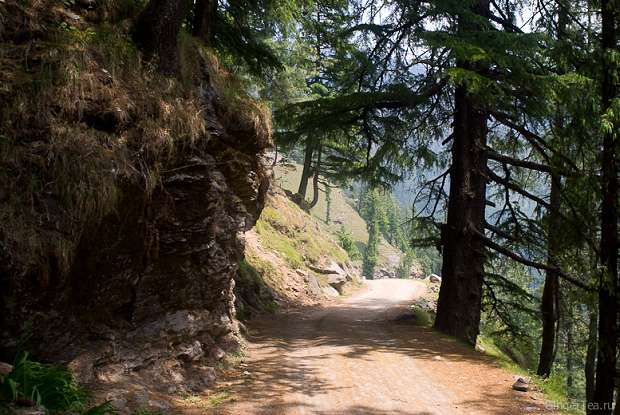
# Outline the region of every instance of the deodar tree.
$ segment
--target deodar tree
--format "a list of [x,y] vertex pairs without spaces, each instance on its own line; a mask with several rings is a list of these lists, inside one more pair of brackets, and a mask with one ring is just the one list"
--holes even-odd
[[[544,378],[554,374],[554,365],[566,373],[574,368],[579,335],[589,347],[582,349],[589,397],[601,405],[611,402],[616,371],[618,300],[617,252],[618,248],[618,75],[618,1],[606,0],[601,3],[557,1],[524,5],[516,1],[469,0],[465,1],[371,1],[350,3],[338,13],[356,16],[339,30],[317,31],[330,34],[328,45],[320,42],[318,55],[338,57],[338,65],[316,70],[313,83],[321,92],[283,106],[286,117],[283,130],[303,147],[304,171],[298,194],[306,195],[310,176],[320,171],[358,179],[372,188],[393,184],[406,171],[414,171],[420,181],[420,191],[415,203],[418,225],[411,243],[435,246],[443,253],[442,276],[435,327],[474,346],[480,331],[481,313],[497,318],[504,333],[529,337],[538,357],[533,368]],[[511,313],[511,308],[528,316],[529,333]],[[326,13],[314,13],[314,28],[324,27]],[[519,264],[519,281],[505,264]],[[347,48],[339,49],[337,39],[346,39]],[[572,373],[565,378],[571,385]]]
[[599,315],[598,354],[596,370],[596,382],[593,396],[594,402],[601,410],[596,413],[611,414],[615,381],[617,374],[616,370],[618,338],[618,294],[619,290],[618,273],[618,251],[619,247],[618,226],[619,213],[618,168],[620,146],[618,136],[620,125],[620,105],[618,72],[620,67],[620,50],[618,46],[618,28],[620,16],[620,8],[616,0],[602,0],[601,9],[602,30],[601,43],[602,61],[601,106],[603,137],[601,151],[601,190],[602,194],[601,219],[600,261],[602,266],[599,283]]

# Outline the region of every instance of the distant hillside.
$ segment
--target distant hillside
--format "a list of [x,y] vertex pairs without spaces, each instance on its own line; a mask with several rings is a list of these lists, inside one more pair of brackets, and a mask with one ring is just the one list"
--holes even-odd
[[[325,192],[321,190],[318,204],[310,211],[313,216],[322,222],[333,235],[343,226],[351,232],[360,252],[364,252],[368,238],[368,234],[365,220],[356,211],[353,206],[353,202],[338,188],[333,189],[331,195],[331,221],[329,225],[325,224],[327,203]],[[284,189],[294,192],[297,191],[301,175],[301,166],[297,164],[290,164],[278,164],[275,169],[275,182]],[[379,265],[386,265],[397,266],[399,259],[403,254],[401,251],[390,244],[381,236],[379,248]],[[308,194],[309,199],[312,195],[312,187],[309,185]]]

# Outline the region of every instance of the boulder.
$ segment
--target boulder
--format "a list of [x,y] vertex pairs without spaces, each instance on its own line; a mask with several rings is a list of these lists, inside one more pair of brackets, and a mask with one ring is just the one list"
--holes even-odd
[[309,268],[314,271],[321,274],[328,275],[332,274],[345,276],[346,278],[347,273],[339,264],[332,260],[324,265],[309,265]]
[[309,292],[314,295],[316,296],[320,296],[322,292],[321,287],[315,275],[309,273],[305,278]]
[[529,389],[529,379],[519,377],[517,379],[512,386],[513,389],[522,392],[527,392]]
[[431,283],[441,283],[441,277],[435,274],[430,274],[428,278]]
[[436,311],[437,305],[435,301],[431,300],[422,297],[415,300],[413,305],[425,311],[432,313],[436,313]]
[[348,280],[346,274],[345,275],[333,274],[328,274],[327,279],[328,283],[335,288],[336,288],[345,284]]
[[209,386],[213,385],[217,378],[215,368],[211,367],[204,367],[202,371],[202,377],[201,379],[205,386]]
[[331,286],[326,286],[328,287],[323,287],[322,290],[323,294],[331,298],[339,297],[341,295],[340,294],[336,289]]

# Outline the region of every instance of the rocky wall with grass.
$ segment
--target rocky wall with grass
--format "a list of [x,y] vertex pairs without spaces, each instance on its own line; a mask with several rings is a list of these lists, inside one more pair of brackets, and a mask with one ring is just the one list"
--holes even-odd
[[165,392],[203,386],[213,381],[213,364],[240,345],[234,314],[234,277],[244,250],[243,233],[254,225],[263,207],[269,175],[262,157],[271,142],[270,116],[264,105],[244,95],[242,83],[220,66],[213,53],[186,35],[180,36],[180,75],[165,78],[144,61],[131,41],[132,9],[114,9],[111,2],[92,3],[89,11],[72,2],[7,0],[0,3],[0,173],[0,360],[23,347],[42,360],[68,363],[81,381],[112,385],[135,379],[165,388]]

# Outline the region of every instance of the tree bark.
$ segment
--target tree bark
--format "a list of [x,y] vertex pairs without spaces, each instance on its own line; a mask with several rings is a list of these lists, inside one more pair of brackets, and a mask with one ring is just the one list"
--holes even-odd
[[[572,309],[567,313],[566,324],[566,347],[565,351],[566,357],[566,372],[567,370],[566,385],[567,389],[566,389],[568,396],[572,396],[573,378],[573,353],[574,349],[573,334],[573,318]],[[570,308],[570,305],[567,306]]]
[[328,185],[327,184],[325,189],[326,195],[326,212],[325,221],[327,225],[329,225],[331,221],[331,202],[332,204],[331,196],[332,188]]
[[313,198],[309,205],[308,210],[316,206],[319,200],[320,193],[319,186],[319,180],[321,163],[322,149],[321,143],[317,148],[317,158],[314,170],[313,183]]
[[192,34],[201,39],[208,45],[212,45],[215,32],[215,26],[217,7],[217,0],[196,0],[194,8],[194,13],[192,25]]
[[586,398],[588,403],[593,401],[595,381],[595,371],[597,347],[597,331],[598,313],[595,305],[592,305],[589,311],[588,335],[586,356],[585,365]]
[[314,150],[314,144],[310,138],[307,138],[305,143],[304,160],[303,168],[298,190],[297,193],[302,202],[306,199],[308,181],[312,173],[312,162]]
[[142,50],[148,59],[157,59],[158,70],[167,75],[175,75],[178,71],[178,53],[177,42],[178,34],[181,29],[183,21],[189,9],[190,0],[151,0],[139,16],[135,25],[133,34],[134,40]]
[[[539,376],[546,378],[550,375],[555,357],[557,327],[559,320],[559,298],[560,294],[559,279],[557,272],[547,269],[541,302],[542,322],[542,341],[537,372]],[[552,174],[551,183],[550,202],[548,231],[547,252],[548,264],[553,267],[557,267],[557,256],[559,249],[559,233],[561,229],[561,221],[558,213],[560,209],[561,199],[561,177]]]
[[[484,233],[484,220],[486,192],[486,181],[485,172],[487,168],[486,145],[488,112],[467,91],[465,86],[461,85],[455,88],[455,104],[454,127],[447,222],[444,233],[442,280],[439,296],[435,326],[438,330],[475,345],[479,329],[485,253],[482,239],[477,236],[476,231]],[[479,0],[472,8],[473,12],[481,16],[489,16],[489,0]],[[466,22],[461,16],[459,22],[459,31],[481,30],[479,26]],[[457,61],[457,67],[473,70],[481,70],[476,63]]]
[[[599,291],[599,317],[598,354],[596,372],[596,381],[593,401],[600,409],[597,414],[611,414],[614,391],[614,381],[616,370],[616,362],[618,331],[618,301],[617,297],[618,285],[618,162],[618,140],[614,140],[613,131],[604,133],[602,152],[602,190],[601,243],[600,256],[603,269]],[[602,110],[606,111],[617,94],[617,87],[614,80],[615,63],[611,61],[610,55],[612,51],[617,53],[616,30],[618,13],[615,0],[602,0],[602,21],[603,76],[602,89]]]

